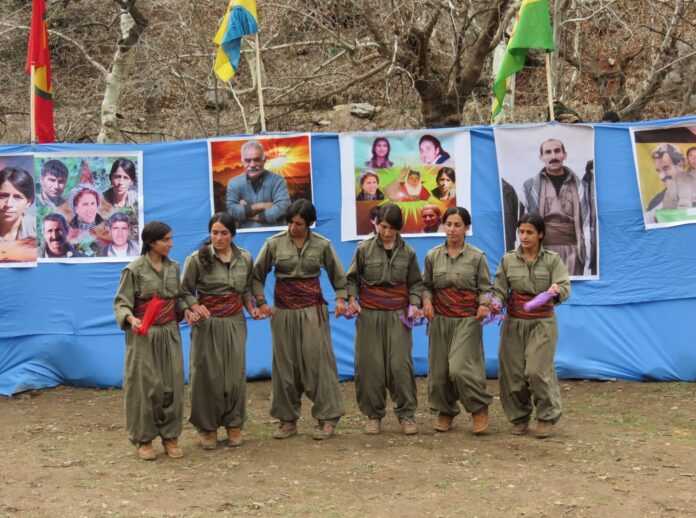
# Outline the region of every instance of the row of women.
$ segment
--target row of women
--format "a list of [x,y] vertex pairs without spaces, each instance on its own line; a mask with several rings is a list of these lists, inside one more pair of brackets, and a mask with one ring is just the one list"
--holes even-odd
[[[317,422],[313,439],[329,439],[345,412],[331,340],[328,309],[318,280],[323,267],[335,291],[335,316],[356,317],[355,350],[355,382],[358,407],[366,417],[366,434],[379,434],[389,392],[404,435],[416,434],[417,397],[412,356],[412,327],[418,320],[429,319],[429,404],[438,414],[434,430],[448,432],[462,405],[473,417],[472,433],[486,433],[491,395],[487,393],[481,320],[507,306],[500,342],[500,394],[503,409],[516,435],[526,434],[535,404],[538,437],[546,437],[561,415],[561,400],[553,361],[558,331],[553,307],[569,297],[569,276],[558,255],[543,248],[544,222],[537,214],[526,214],[519,223],[520,248],[503,256],[492,286],[484,253],[464,241],[472,220],[466,208],[452,207],[444,214],[447,241],[428,252],[421,275],[415,252],[398,234],[404,219],[398,206],[387,202],[380,207],[376,234],[358,245],[347,275],[330,241],[309,228],[316,220],[316,210],[308,200],[297,200],[287,211],[288,230],[268,238],[256,259],[234,244],[234,219],[224,212],[214,215],[209,224],[210,239],[187,258],[180,282],[178,264],[167,257],[172,247],[172,229],[162,222],[149,222],[142,231],[143,255],[124,268],[115,300],[115,318],[127,335],[124,383],[127,430],[142,459],[156,458],[152,443],[159,435],[170,458],[184,455],[177,440],[182,431],[184,381],[181,343],[177,321],[182,314],[191,327],[190,380],[191,422],[198,431],[200,447],[213,450],[218,444],[217,429],[226,428],[228,446],[241,446],[245,411],[245,355],[246,327],[243,306],[254,319],[271,318],[273,359],[271,416],[280,422],[272,437],[283,440],[296,434],[303,393],[313,402],[312,415]],[[140,335],[143,316],[154,294],[164,301],[146,335]],[[536,310],[524,310],[524,303],[545,290],[556,297]],[[274,308],[264,298],[265,280],[271,269],[275,273]]]

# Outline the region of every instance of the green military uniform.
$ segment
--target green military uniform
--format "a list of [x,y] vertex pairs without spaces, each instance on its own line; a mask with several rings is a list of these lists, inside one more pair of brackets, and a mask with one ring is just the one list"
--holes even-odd
[[[325,304],[296,309],[275,308],[275,314],[271,321],[273,355],[272,372],[272,399],[270,415],[283,422],[295,422],[300,417],[301,397],[303,392],[313,401],[312,414],[320,423],[329,422],[335,426],[345,411],[339,384],[335,358],[330,333],[328,308]],[[253,269],[252,290],[255,297],[263,296],[267,275],[273,267],[276,280],[313,279],[320,277],[320,267],[324,268],[335,291],[335,299],[346,299],[344,270],[330,240],[308,229],[309,234],[301,249],[297,248],[288,231],[280,232],[266,241],[256,259]]]
[[[386,390],[395,403],[395,414],[400,419],[413,418],[417,407],[417,396],[412,355],[412,332],[399,320],[404,310],[379,310],[362,307],[356,323],[355,346],[355,376],[356,396],[359,408],[369,418],[383,418],[386,412]],[[421,305],[422,278],[414,249],[398,235],[390,259],[387,255],[379,235],[374,235],[358,245],[347,275],[347,288],[349,296],[358,298],[361,286],[365,284],[373,286],[382,285],[390,286],[407,285],[410,305]]]
[[[190,422],[201,432],[215,431],[218,427],[241,428],[245,420],[246,385],[245,352],[247,333],[246,320],[243,311],[227,317],[213,317],[200,321],[191,328],[191,343],[189,377],[189,389],[191,404]],[[198,251],[191,254],[185,262],[182,284],[182,294],[188,306],[198,303],[200,295],[227,295],[231,293],[241,294],[245,303],[251,300],[251,277],[253,261],[249,252],[232,244],[232,255],[229,263],[225,263],[219,258],[212,244],[209,246],[212,269],[209,273],[202,265]]]
[[123,386],[125,398],[126,427],[131,441],[136,445],[148,442],[159,436],[163,439],[177,439],[182,431],[184,380],[181,340],[177,320],[164,325],[151,325],[146,336],[135,334],[127,320],[128,316],[134,314],[136,300],[149,299],[155,294],[162,298],[175,298],[177,314],[181,314],[187,307],[180,295],[179,270],[178,262],[163,257],[161,273],[154,269],[147,253],[131,262],[122,272],[118,289],[114,302],[114,312],[117,323],[126,333],[126,349]]
[[[450,317],[436,313],[430,324],[429,341],[429,369],[428,386],[430,407],[442,414],[453,417],[459,414],[460,410],[457,401],[461,401],[468,414],[487,409],[493,399],[486,391],[485,361],[482,338],[482,325],[473,317]],[[457,257],[449,257],[446,243],[429,250],[425,260],[423,298],[432,300],[436,290],[446,288],[471,291],[478,294],[478,304],[487,303],[491,290],[490,273],[484,253],[479,249],[466,243]]]
[[[537,420],[557,422],[562,414],[560,391],[554,364],[554,358],[558,335],[556,315],[541,318],[529,319],[516,318],[506,315],[501,331],[499,354],[499,378],[501,403],[508,420],[514,424],[530,421],[532,410],[532,397],[536,408]],[[506,253],[502,258],[494,279],[494,294],[504,305],[511,290],[526,294],[535,295],[545,291],[553,284],[557,284],[561,291],[554,303],[560,304],[570,296],[569,274],[559,255],[542,247],[534,263],[526,263],[521,247],[516,250]]]

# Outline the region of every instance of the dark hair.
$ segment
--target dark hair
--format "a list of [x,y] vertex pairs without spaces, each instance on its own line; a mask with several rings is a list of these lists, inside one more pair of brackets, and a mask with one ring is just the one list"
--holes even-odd
[[452,168],[448,167],[443,167],[441,168],[440,168],[436,176],[436,182],[438,182],[441,176],[446,175],[453,183],[456,182],[455,177],[455,172]]
[[59,223],[63,231],[67,233],[69,230],[68,224],[66,218],[62,214],[56,213],[50,213],[45,216],[42,222],[42,228],[46,221],[53,221]]
[[602,116],[601,121],[603,122],[616,123],[620,122],[620,118],[617,112],[613,111],[614,110],[610,110],[605,112]]
[[369,169],[364,171],[363,172],[360,176],[360,179],[359,179],[361,187],[363,186],[365,180],[370,176],[374,177],[379,185],[379,177],[377,173]]
[[315,223],[317,218],[316,209],[310,201],[305,199],[298,199],[289,206],[286,213],[286,222],[289,223],[294,216],[299,216],[304,219],[305,222],[308,227]]
[[109,180],[113,182],[113,176],[119,168],[123,170],[130,178],[134,183],[136,179],[136,170],[135,165],[130,159],[124,158],[119,158],[113,162],[109,176]]
[[49,174],[53,175],[60,178],[65,178],[67,179],[69,172],[66,166],[59,160],[49,160],[42,165],[41,172],[41,176],[43,177]]
[[[233,238],[236,234],[236,226],[234,218],[229,214],[225,212],[218,212],[213,215],[209,221],[208,226],[208,233],[212,232],[212,228],[215,223],[220,223],[229,230]],[[204,270],[209,273],[212,272],[212,265],[213,267],[212,256],[209,247],[212,242],[210,238],[209,238],[204,241],[199,249],[198,257]]]
[[684,161],[684,156],[679,149],[675,146],[669,143],[662,143],[652,152],[651,157],[654,160],[660,159],[666,154],[669,156],[671,161],[674,166]]
[[384,158],[385,162],[389,162],[389,156],[391,148],[390,143],[388,139],[384,137],[378,137],[374,139],[373,144],[371,149],[372,155],[372,162],[376,162],[377,158],[376,153],[376,146],[378,142],[382,141],[386,143],[388,150],[386,155]]
[[563,142],[558,139],[554,138],[550,138],[542,142],[540,146],[539,151],[540,156],[544,155],[543,154],[543,148],[544,144],[549,143],[547,142],[555,141],[560,143],[563,153],[567,153],[566,152]]
[[107,226],[111,229],[112,224],[118,222],[124,222],[128,223],[129,227],[132,225],[130,217],[126,213],[118,211],[112,214],[107,220]]
[[378,224],[383,221],[390,225],[398,231],[403,227],[403,215],[401,209],[396,204],[390,203],[384,203],[380,208],[377,219]]
[[[539,214],[535,213],[531,213],[527,212],[520,217],[518,222],[517,229],[523,224],[530,224],[535,227],[538,233],[545,235],[545,224],[543,218]],[[543,240],[543,236],[540,239],[541,242]]]
[[418,176],[420,179],[421,175],[420,172],[412,169],[408,171],[407,176],[407,177],[412,176]]
[[146,224],[143,228],[141,233],[141,237],[143,244],[141,255],[144,255],[149,252],[153,243],[165,237],[172,230],[170,226],[163,222],[153,221]]
[[430,142],[440,150],[439,155],[446,160],[452,156],[442,148],[442,144],[437,138],[429,134],[427,134],[422,136],[419,140],[419,147],[423,142],[428,141]]
[[693,151],[696,151],[696,146],[692,146],[688,148],[685,153],[685,155],[688,159],[689,154]]
[[21,168],[7,167],[0,170],[0,187],[6,180],[23,195],[31,204],[34,200],[34,180],[28,172]]
[[470,214],[468,210],[462,207],[457,206],[451,207],[446,210],[442,219],[443,224],[447,221],[448,217],[454,215],[459,215],[461,218],[465,226],[470,226],[472,222]]

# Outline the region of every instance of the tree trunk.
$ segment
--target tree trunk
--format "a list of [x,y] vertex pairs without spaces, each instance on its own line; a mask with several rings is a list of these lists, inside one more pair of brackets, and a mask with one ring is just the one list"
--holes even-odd
[[120,25],[122,36],[112,62],[110,71],[106,78],[106,84],[101,109],[101,127],[96,141],[102,143],[121,141],[121,127],[122,115],[120,114],[121,98],[125,85],[133,70],[136,55],[135,48],[148,22],[140,13],[135,13],[137,20],[128,12],[123,12],[120,18]]

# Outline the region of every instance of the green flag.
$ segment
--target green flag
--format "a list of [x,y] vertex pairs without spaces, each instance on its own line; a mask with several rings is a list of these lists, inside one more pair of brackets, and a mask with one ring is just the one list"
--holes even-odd
[[505,53],[493,85],[494,98],[492,112],[492,119],[500,112],[506,92],[510,77],[524,67],[527,52],[528,48],[539,48],[554,51],[554,46],[547,0],[523,0]]

